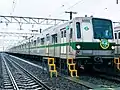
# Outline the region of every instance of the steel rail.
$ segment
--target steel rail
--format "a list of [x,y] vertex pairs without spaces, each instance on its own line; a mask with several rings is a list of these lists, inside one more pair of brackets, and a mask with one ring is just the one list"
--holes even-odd
[[[89,84],[84,82],[78,82],[64,76],[60,75],[60,73],[58,73],[58,75],[60,78],[64,78],[64,79],[75,83],[81,85],[81,89],[83,87],[87,88],[87,89],[93,89],[93,88],[97,88],[98,87],[92,84]],[[13,58],[15,58],[19,60],[20,59],[13,56]],[[36,64],[35,67],[37,67],[41,69],[40,67],[39,67]],[[9,56],[12,57],[12,55]],[[22,61],[22,60],[21,60]],[[15,61],[14,61],[15,62]],[[27,62],[26,63],[27,63]],[[34,66],[34,65],[33,66]],[[44,69],[45,70],[45,69]],[[84,84],[85,83],[85,84]],[[87,85],[86,85],[87,84]]]
[[32,77],[35,81],[41,85],[47,90],[51,90],[53,89],[49,87],[36,77],[32,74],[26,70],[16,62],[9,58],[9,60],[8,57],[6,57],[9,61],[10,60],[18,66],[25,72],[27,72],[25,73]]
[[14,90],[19,90],[19,89],[15,80],[7,64],[4,57],[2,56],[4,63],[7,69],[9,75],[12,83],[13,85]]

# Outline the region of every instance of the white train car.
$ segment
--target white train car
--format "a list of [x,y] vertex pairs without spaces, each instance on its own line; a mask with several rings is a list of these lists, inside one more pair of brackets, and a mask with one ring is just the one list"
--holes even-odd
[[108,19],[99,18],[89,17],[75,17],[75,18],[61,25],[60,25],[53,27],[48,28],[42,31],[42,33],[40,33],[40,35],[34,38],[29,42],[23,44],[9,49],[9,52],[14,53],[28,54],[32,55],[45,56],[58,58],[63,59],[72,58],[78,61],[83,65],[87,63],[91,63],[93,64],[95,62],[99,63],[104,63],[104,59],[108,59],[109,60],[105,60],[105,64],[107,64],[113,60],[114,56],[115,47],[114,36],[112,21]]

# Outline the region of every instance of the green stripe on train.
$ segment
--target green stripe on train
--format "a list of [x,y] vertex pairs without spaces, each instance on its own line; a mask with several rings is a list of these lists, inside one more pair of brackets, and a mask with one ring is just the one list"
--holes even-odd
[[47,45],[39,46],[31,47],[31,49],[40,48],[49,48],[47,47],[51,48],[49,47],[55,47],[66,46],[70,45],[74,50],[77,50],[76,45],[80,45],[81,46],[80,50],[109,50],[113,49],[111,47],[115,45],[115,43],[110,43],[109,47],[107,48],[109,49],[103,49],[100,47],[100,43],[98,42],[92,43],[94,42],[72,42],[68,43],[64,43],[58,44]]

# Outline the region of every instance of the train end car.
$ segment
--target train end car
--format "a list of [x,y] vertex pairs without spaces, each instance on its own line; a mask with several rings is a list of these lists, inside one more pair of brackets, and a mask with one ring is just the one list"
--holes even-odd
[[15,52],[27,54],[32,55],[37,55],[43,57],[52,57],[56,58],[57,65],[59,65],[61,59],[63,61],[63,65],[65,63],[65,65],[62,66],[64,67],[66,64],[66,63],[67,59],[72,58],[76,63],[77,67],[89,68],[89,66],[92,67],[102,68],[106,68],[109,66],[113,67],[112,66],[114,58],[115,48],[114,33],[113,28],[112,21],[108,19],[99,18],[91,17],[76,17],[71,20],[63,24],[51,27],[42,31],[39,36],[38,36],[31,40],[30,41],[29,43],[25,43],[16,47],[11,48],[10,51]]

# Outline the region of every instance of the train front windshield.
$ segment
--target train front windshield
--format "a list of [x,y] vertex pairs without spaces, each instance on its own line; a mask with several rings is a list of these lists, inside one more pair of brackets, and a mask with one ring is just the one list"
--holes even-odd
[[94,39],[113,39],[113,33],[112,24],[111,20],[102,19],[94,18],[92,19],[93,29],[94,35]]

